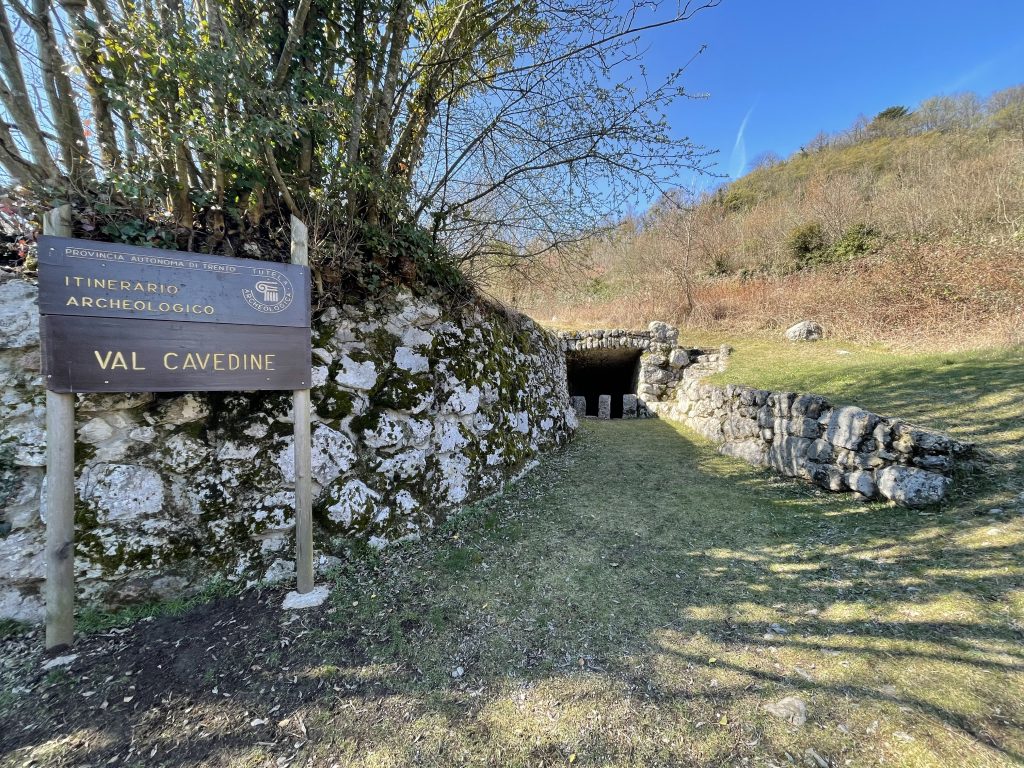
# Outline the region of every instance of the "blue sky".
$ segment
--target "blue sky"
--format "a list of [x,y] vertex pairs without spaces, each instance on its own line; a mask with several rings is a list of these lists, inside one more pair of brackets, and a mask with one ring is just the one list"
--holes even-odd
[[912,106],[931,96],[969,90],[983,95],[1024,81],[1024,0],[980,0],[976,2],[845,0],[724,0],[719,7],[700,13],[694,20],[650,34],[646,63],[652,74],[678,68],[705,42],[709,47],[688,69],[683,81],[689,91],[709,94],[708,100],[679,102],[668,114],[675,133],[719,151],[717,172],[731,176],[741,175],[748,161],[768,149],[787,157],[821,130],[832,132],[849,127],[861,113],[871,116],[893,104]]

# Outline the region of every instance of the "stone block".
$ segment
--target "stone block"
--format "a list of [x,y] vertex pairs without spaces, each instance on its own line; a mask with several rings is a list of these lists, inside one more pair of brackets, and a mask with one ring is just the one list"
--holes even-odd
[[642,371],[641,376],[644,381],[653,385],[663,385],[672,381],[675,377],[671,371],[659,368],[655,368]]
[[876,496],[877,488],[874,478],[871,472],[857,469],[846,474],[845,479],[847,485],[851,490],[869,498]]
[[875,427],[871,434],[876,443],[880,450],[881,449],[890,447],[892,443],[891,426],[884,421],[880,421]]
[[677,369],[685,367],[690,362],[688,353],[684,349],[676,348],[670,352],[668,361],[670,366]]
[[759,430],[756,421],[745,418],[732,416],[726,418],[723,425],[723,431],[727,439],[736,441],[747,440],[753,438],[759,434]]
[[637,396],[633,394],[625,394],[623,397],[623,419],[632,419],[637,418],[638,410],[638,405]]
[[808,418],[799,417],[794,414],[794,417],[785,423],[788,433],[795,436],[804,437],[814,439],[818,437],[820,432],[820,425],[816,420]]
[[652,341],[659,343],[675,344],[678,339],[679,333],[678,329],[663,322],[659,321],[654,321],[649,324],[648,328]]
[[821,463],[831,463],[833,456],[833,448],[832,444],[825,440],[819,439],[812,442],[809,446],[807,456],[810,461]]
[[871,433],[879,421],[879,417],[874,414],[852,406],[836,407],[828,414],[825,438],[834,445],[852,450],[856,450],[864,438]]
[[721,453],[732,457],[741,459],[753,465],[765,465],[767,452],[764,444],[756,440],[743,440],[741,441],[724,443],[719,449]]
[[775,440],[768,452],[768,464],[777,471],[788,476],[806,476],[805,468],[807,452],[811,443],[810,439],[791,436],[779,436],[777,432]]
[[889,466],[876,471],[876,480],[879,492],[886,498],[902,506],[911,507],[920,507],[936,503],[944,497],[950,483],[949,479],[941,475],[918,468],[901,466]]
[[932,453],[951,453],[954,448],[954,441],[945,435],[903,424],[896,424],[893,429],[896,442],[905,447],[909,443],[910,449],[901,447],[901,451],[909,453],[914,450]]
[[586,415],[586,406],[587,408],[586,398],[581,396],[573,396],[571,399],[572,406],[578,418],[584,418]]
[[795,393],[781,392],[774,392],[769,395],[767,403],[772,407],[774,415],[778,418],[789,419],[791,412],[791,405],[795,397]]
[[954,462],[950,455],[947,454],[943,455],[924,455],[913,458],[912,462],[914,466],[944,474],[947,474],[952,471]]
[[807,462],[806,467],[807,472],[811,480],[816,484],[831,491],[841,491],[845,489],[844,476],[843,472],[837,467],[831,464],[820,464],[813,462]]
[[829,406],[828,401],[823,397],[810,394],[801,394],[793,401],[791,412],[793,418],[804,417],[811,419],[818,419],[821,415]]
[[598,418],[606,420],[610,419],[611,409],[611,396],[606,394],[599,395],[598,408]]

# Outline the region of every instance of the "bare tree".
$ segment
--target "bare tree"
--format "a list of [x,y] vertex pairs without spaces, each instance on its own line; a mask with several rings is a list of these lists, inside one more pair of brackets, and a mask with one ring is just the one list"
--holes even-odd
[[613,0],[369,0],[283,0],[273,5],[170,0],[10,0],[0,14],[0,163],[10,179],[41,200],[57,195],[142,197],[162,201],[178,241],[192,243],[198,230],[210,248],[232,249],[233,242],[294,212],[321,227],[320,242],[333,241],[349,261],[376,263],[446,251],[469,263],[500,244],[521,256],[534,256],[578,239],[632,198],[654,192],[682,168],[703,168],[704,152],[684,138],[674,138],[663,114],[669,101],[691,95],[681,87],[682,68],[655,82],[642,67],[644,32],[684,22],[720,0],[679,5],[637,0],[627,7]]

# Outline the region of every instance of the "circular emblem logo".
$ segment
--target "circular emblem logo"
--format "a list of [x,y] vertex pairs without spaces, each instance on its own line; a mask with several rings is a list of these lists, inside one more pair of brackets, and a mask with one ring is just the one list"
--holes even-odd
[[283,311],[291,305],[294,299],[293,287],[287,277],[282,273],[276,270],[268,268],[255,268],[253,272],[253,282],[250,288],[243,289],[242,294],[248,304],[259,312],[266,313],[277,313]]

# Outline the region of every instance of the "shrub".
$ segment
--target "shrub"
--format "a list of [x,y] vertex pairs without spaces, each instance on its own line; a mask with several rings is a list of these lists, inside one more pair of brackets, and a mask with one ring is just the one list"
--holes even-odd
[[787,248],[795,263],[797,269],[801,269],[848,261],[874,250],[878,234],[872,227],[864,224],[856,225],[847,230],[838,240],[829,244],[821,224],[813,222],[796,227],[791,231],[787,239]]
[[830,250],[833,257],[830,261],[844,261],[852,259],[875,250],[876,243],[878,238],[878,232],[868,225],[859,224],[848,229],[838,241],[831,246]]
[[824,231],[820,223],[815,221],[795,227],[787,237],[787,249],[790,254],[799,265],[804,266],[817,261],[820,256],[827,248],[827,243]]

